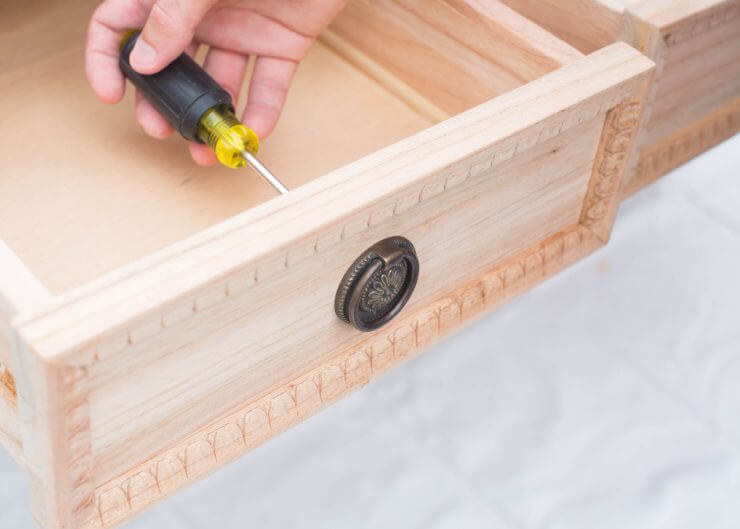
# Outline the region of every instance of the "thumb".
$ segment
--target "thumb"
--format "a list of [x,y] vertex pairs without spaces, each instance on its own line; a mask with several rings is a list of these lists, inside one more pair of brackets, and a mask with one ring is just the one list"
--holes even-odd
[[183,52],[193,39],[195,29],[207,12],[217,0],[156,0],[151,9],[147,20],[134,48],[131,53],[130,60],[131,66],[138,72],[144,74],[150,74],[158,72],[170,63]]

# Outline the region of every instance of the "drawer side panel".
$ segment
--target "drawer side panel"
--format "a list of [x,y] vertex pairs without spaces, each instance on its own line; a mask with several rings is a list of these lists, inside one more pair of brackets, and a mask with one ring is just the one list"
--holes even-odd
[[33,310],[50,297],[49,293],[4,242],[0,239],[0,441],[17,461],[22,462],[22,445],[20,424],[18,410],[18,385],[15,378],[19,376],[19,368],[14,358],[14,341],[11,320],[20,312]]

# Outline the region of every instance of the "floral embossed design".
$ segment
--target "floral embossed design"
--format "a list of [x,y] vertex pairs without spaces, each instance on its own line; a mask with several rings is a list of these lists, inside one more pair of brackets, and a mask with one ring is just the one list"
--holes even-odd
[[367,303],[368,307],[374,314],[378,314],[388,309],[399,293],[403,285],[404,274],[399,266],[394,266],[382,273],[372,282],[371,288],[367,295]]

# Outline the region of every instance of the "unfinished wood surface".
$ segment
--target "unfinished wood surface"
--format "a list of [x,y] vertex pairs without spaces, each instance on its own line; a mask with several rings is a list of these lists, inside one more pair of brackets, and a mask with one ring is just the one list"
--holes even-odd
[[87,379],[85,368],[72,368],[47,362],[20,339],[14,349],[14,363],[18,372],[17,382],[19,399],[18,406],[23,467],[28,477],[31,513],[40,527],[46,529],[77,529],[79,517],[86,515],[91,504],[92,486],[89,413],[87,409]]
[[84,522],[87,527],[112,527],[195,481],[273,438],[389,370],[398,366],[448,335],[473,322],[488,311],[492,310],[601,246],[602,242],[588,228],[578,225],[556,234],[432,302],[426,307],[401,319],[369,338],[313,369],[308,370],[265,395],[215,420],[164,451],[134,467],[124,474],[96,488],[93,497],[93,506]]
[[62,50],[78,47],[85,37],[87,22],[99,2],[95,0],[24,0],[20,2],[0,2],[0,76],[7,75],[17,67],[23,67],[33,61],[57,54]]
[[[44,418],[42,405],[38,431],[75,435],[75,444],[43,444],[36,457],[40,469],[54,474],[38,497],[75,496],[60,516],[71,517],[73,528],[113,524],[247,449],[231,425],[216,439],[207,430],[220,418],[249,411],[245,408],[328,365],[372,338],[386,337],[384,329],[369,337],[340,322],[331,310],[335,289],[346,268],[359,253],[379,239],[396,234],[407,236],[417,247],[423,272],[406,314],[442,310],[437,303],[495,269],[506,285],[527,285],[556,271],[569,243],[586,251],[607,240],[616,207],[616,194],[640,116],[640,99],[650,78],[653,64],[627,45],[617,44],[312,182],[281,199],[268,202],[138,262],[63,295],[41,313],[27,315],[18,321],[18,332],[38,360],[56,369],[47,375],[59,391],[71,379],[74,399],[56,402],[41,393],[37,401],[76,411]],[[293,424],[295,402],[283,391],[277,401],[271,399],[267,419],[274,432]],[[346,371],[339,378],[321,379],[316,387],[322,399],[331,400],[332,380],[346,380]],[[83,469],[71,485],[63,470],[71,461]],[[416,337],[393,333],[394,349]],[[205,431],[206,441],[183,443]],[[474,295],[462,304],[481,305]],[[441,311],[438,327],[447,333]],[[212,448],[222,442],[229,448]]]
[[[0,235],[53,292],[60,292],[173,243],[275,196],[273,190],[249,169],[199,168],[189,158],[184,141],[177,136],[162,142],[145,136],[134,119],[132,98],[112,108],[96,101],[82,74],[81,48],[47,56],[7,75],[0,71],[0,113],[5,121],[15,124],[0,131],[0,156],[3,160],[3,177],[0,181]],[[318,43],[301,66],[275,134],[264,143],[260,157],[291,189],[433,124],[327,48]]]
[[407,84],[450,114],[456,114],[539,77],[580,57],[580,53],[496,0],[355,0],[350,3],[331,26],[334,32],[360,50],[369,55]]
[[449,119],[450,115],[426,97],[396,76],[368,55],[362,52],[330,29],[327,29],[319,36],[319,40],[364,73],[374,80],[431,122],[437,123]]
[[35,310],[50,298],[50,294],[10,249],[0,239],[0,444],[4,445],[17,461],[21,462],[21,442],[18,412],[18,392],[16,380],[17,371],[13,358],[13,340],[11,324],[12,319],[17,313]]
[[740,0],[646,0],[632,3],[626,12],[621,38],[653,59],[657,65],[655,81],[649,96],[644,125],[640,133],[634,166],[625,177],[625,195],[630,194],[707,149],[740,131],[740,4]]
[[505,4],[513,8],[563,40],[569,43],[584,53],[589,53],[614,42],[618,39],[621,20],[626,0],[500,0]]
[[583,51],[590,51],[618,39],[625,41],[653,59],[657,64],[655,80],[651,91],[635,157],[625,178],[625,196],[629,196],[655,179],[740,131],[740,60],[740,0],[569,0],[564,2],[549,0],[502,0],[509,5]]

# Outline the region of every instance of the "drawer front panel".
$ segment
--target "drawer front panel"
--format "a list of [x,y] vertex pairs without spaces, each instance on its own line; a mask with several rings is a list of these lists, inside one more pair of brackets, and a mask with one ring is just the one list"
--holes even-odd
[[[52,457],[89,467],[84,479],[60,483],[77,497],[89,497],[90,503],[67,515],[79,526],[100,526],[119,522],[165,494],[206,473],[280,431],[482,311],[523,290],[607,241],[611,229],[621,177],[641,114],[641,102],[653,64],[626,45],[617,44],[353,164],[118,273],[62,298],[57,306],[21,322],[18,329],[25,343],[49,365],[76,372],[70,393],[83,396],[89,419],[82,431],[90,442],[61,447]],[[373,333],[361,333],[337,318],[332,307],[341,276],[359,254],[375,242],[395,234],[408,238],[416,247],[422,271],[414,294],[396,321]]]
[[[578,222],[604,117],[600,115],[586,124],[536,145],[523,160],[512,159],[432,196],[423,196],[423,189],[413,190],[367,214],[358,233],[336,232],[337,243],[312,257],[287,267],[270,263],[281,268],[270,278],[257,277],[254,286],[224,295],[229,283],[221,281],[192,300],[197,310],[171,328],[174,336],[164,333],[126,348],[139,361],[132,367],[126,357],[97,364],[91,370],[91,416],[96,467],[110,469],[105,478],[115,477],[133,458],[162,449],[183,426],[168,423],[172,417],[200,427],[212,412],[219,416],[257,397],[293,376],[297,365],[312,368],[368,337],[339,320],[334,312],[334,295],[346,269],[365,248],[387,237],[400,234],[414,243],[421,266],[417,287],[404,311],[418,310],[451,289],[559,231]],[[395,214],[368,227],[370,215],[392,207]],[[219,301],[213,305],[199,304],[210,294]],[[162,388],[162,374],[166,372],[169,389]],[[138,419],[143,412],[148,417],[146,428]],[[130,391],[132,380],[145,391]],[[557,169],[543,174],[543,166]],[[444,190],[445,181],[433,182]],[[112,417],[109,410],[122,410]]]

